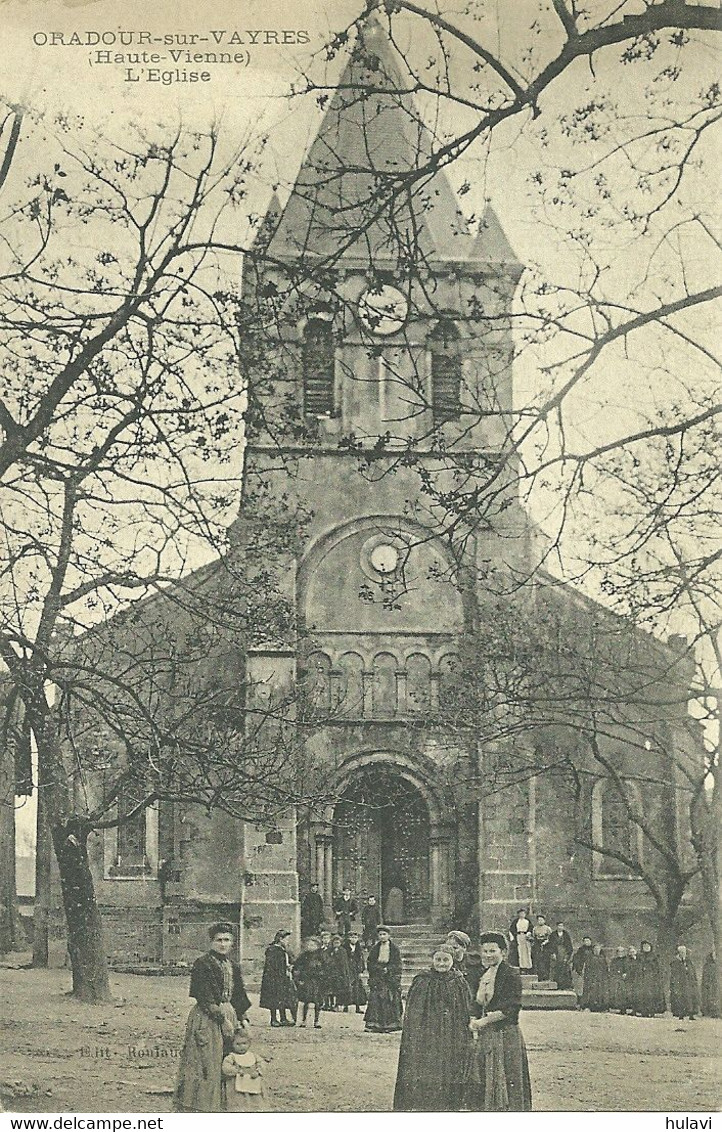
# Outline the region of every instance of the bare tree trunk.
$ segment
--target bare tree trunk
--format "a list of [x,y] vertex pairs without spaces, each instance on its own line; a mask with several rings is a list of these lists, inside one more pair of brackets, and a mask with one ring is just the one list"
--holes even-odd
[[35,886],[33,930],[33,967],[46,968],[49,962],[49,921],[51,902],[51,877],[52,843],[48,822],[47,788],[39,786],[37,792]]
[[98,907],[87,852],[88,828],[76,819],[53,825],[52,834],[56,857],[58,863],[68,932],[68,947],[72,968],[73,994],[82,1001],[92,1003],[108,1002],[111,998],[101,916]]
[[722,886],[720,882],[722,878],[722,799],[722,785],[720,781],[719,748],[714,779],[711,803],[711,833],[713,841],[710,854],[714,867],[711,878],[713,887],[708,902],[714,950],[716,961],[715,965],[717,981],[717,1001],[722,1003]]
[[662,974],[662,981],[667,1002],[669,1004],[669,986],[670,964],[676,952],[677,936],[676,909],[674,913],[659,909],[658,914],[657,943],[657,952]]
[[0,753],[0,954],[11,951],[15,948],[17,941],[16,864],[14,795],[15,787],[15,770],[14,759],[6,750]]

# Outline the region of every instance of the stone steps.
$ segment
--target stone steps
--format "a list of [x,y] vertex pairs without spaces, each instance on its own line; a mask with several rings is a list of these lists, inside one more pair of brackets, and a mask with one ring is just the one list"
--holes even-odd
[[522,991],[522,1004],[524,1010],[569,1010],[576,1011],[578,1006],[576,994],[570,990],[545,989],[541,990],[530,989]]

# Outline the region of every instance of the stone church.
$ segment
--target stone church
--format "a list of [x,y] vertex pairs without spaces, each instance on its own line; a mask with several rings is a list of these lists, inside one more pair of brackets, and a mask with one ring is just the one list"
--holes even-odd
[[[450,926],[504,928],[521,905],[613,944],[635,942],[652,923],[653,904],[644,883],[598,850],[618,839],[631,851],[639,835],[590,772],[582,797],[598,849],[584,851],[573,845],[574,800],[560,793],[553,777],[526,775],[489,794],[482,789],[489,750],[444,710],[462,642],[475,627],[481,590],[494,580],[535,576],[540,542],[514,491],[514,460],[505,456],[513,410],[513,341],[509,315],[522,268],[491,208],[472,235],[443,169],[409,185],[403,174],[429,162],[434,145],[405,87],[404,68],[381,18],[371,17],[360,36],[284,207],[274,199],[244,266],[242,303],[262,319],[261,345],[249,360],[249,410],[239,516],[230,532],[230,554],[247,576],[260,568],[260,531],[284,514],[296,517],[295,530],[268,565],[289,611],[284,630],[258,633],[237,664],[256,703],[292,702],[297,738],[306,754],[315,799],[263,827],[191,806],[163,805],[94,839],[96,879],[112,960],[134,965],[187,963],[205,946],[205,926],[220,916],[238,923],[243,960],[251,969],[279,926],[300,931],[299,900],[313,882],[319,885],[331,921],[331,899],[346,885],[359,900],[374,894],[401,939],[411,924],[433,936]],[[637,749],[629,755],[621,731],[609,748],[636,791],[650,768]],[[609,616],[585,599],[557,587],[557,599],[584,620]],[[668,734],[682,729],[685,707],[665,708]],[[664,820],[682,821],[667,797],[658,802]],[[666,658],[672,651],[648,638],[650,656]],[[126,632],[110,623],[102,633]]]

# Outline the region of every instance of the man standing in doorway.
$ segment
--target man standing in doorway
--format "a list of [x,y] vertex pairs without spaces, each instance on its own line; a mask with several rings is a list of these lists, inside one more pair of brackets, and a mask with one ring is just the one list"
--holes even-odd
[[379,906],[375,896],[369,896],[362,910],[363,938],[363,943],[368,947],[372,946],[376,941],[376,935],[377,929],[381,921]]
[[301,925],[302,937],[307,938],[317,935],[324,920],[324,912],[323,901],[319,891],[319,883],[312,883],[310,891],[306,894],[301,907]]
[[335,900],[333,906],[333,910],[336,916],[338,933],[343,939],[349,934],[352,929],[352,923],[357,915],[358,911],[357,903],[352,896],[350,887],[345,886],[342,892]]

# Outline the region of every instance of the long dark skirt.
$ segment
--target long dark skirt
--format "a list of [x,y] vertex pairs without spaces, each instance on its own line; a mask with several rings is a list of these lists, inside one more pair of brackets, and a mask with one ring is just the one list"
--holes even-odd
[[609,974],[606,961],[603,956],[590,956],[587,960],[584,971],[583,988],[580,1002],[581,1008],[596,1012],[602,1012],[609,1009]]
[[626,958],[613,958],[609,966],[609,1001],[610,1009],[626,1012],[629,1005],[626,984]]
[[367,1005],[368,997],[362,976],[359,974],[352,975],[352,980],[350,993],[344,1005],[359,1007]]
[[551,957],[549,978],[556,983],[558,989],[563,990],[572,989],[573,984],[572,975],[571,963],[569,959],[565,957],[554,954]]
[[220,1024],[203,1011],[199,1006],[195,1005],[191,1010],[188,1018],[174,1097],[174,1111],[208,1113],[222,1111],[221,1069],[224,1053],[223,1039]]
[[533,967],[540,981],[547,981],[550,977],[550,970],[551,958],[549,945],[542,946],[536,939],[532,944],[532,951]]
[[464,1095],[464,1108],[473,1111],[532,1111],[531,1086],[526,1048],[519,1025],[497,1026],[492,1025],[479,1032],[477,1040],[473,1043]]
[[664,1013],[666,1006],[660,967],[656,957],[644,958],[640,957],[637,961],[637,967],[634,991],[634,1000],[631,1004],[636,1013],[648,1017]]
[[402,1026],[402,1007],[400,987],[384,978],[373,978],[370,982],[369,995],[365,1018],[365,1030],[373,1032],[388,1033],[401,1030]]
[[454,972],[438,972],[430,970],[417,974],[408,992],[393,1101],[393,1111],[418,1112],[456,1112],[461,1108],[465,1078],[470,1055],[471,1037],[469,1029],[470,996],[466,981]]

